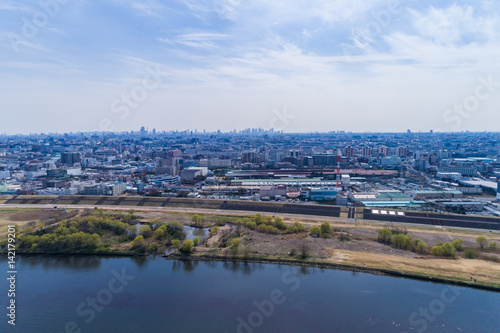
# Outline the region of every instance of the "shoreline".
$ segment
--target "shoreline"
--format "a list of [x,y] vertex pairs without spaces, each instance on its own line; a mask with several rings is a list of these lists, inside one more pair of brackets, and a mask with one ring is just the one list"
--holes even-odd
[[[465,281],[458,278],[456,280],[448,278],[444,278],[433,276],[426,276],[387,269],[372,268],[346,264],[322,262],[309,259],[303,260],[298,259],[276,258],[239,257],[216,255],[182,255],[177,253],[167,254],[153,254],[167,260],[194,261],[204,261],[255,263],[280,265],[309,267],[313,267],[323,269],[330,269],[347,271],[365,273],[375,275],[388,276],[413,279],[428,282],[432,282],[484,290],[500,293],[500,286],[480,283],[476,284]],[[132,258],[137,257],[147,258],[152,254],[125,253],[114,253],[110,252],[96,253],[73,253],[61,252],[39,253],[32,253],[22,252],[16,254],[22,256],[49,256],[53,255],[70,256],[92,256],[115,257],[128,257]],[[0,255],[8,255],[4,252],[0,252]]]
[[429,282],[433,282],[472,288],[496,292],[500,292],[500,286],[496,286],[487,284],[473,284],[465,281],[449,279],[432,276],[426,276],[408,273],[404,273],[394,270],[371,268],[344,264],[313,261],[305,260],[304,261],[281,258],[257,258],[253,257],[247,258],[241,257],[223,256],[195,255],[188,256],[177,254],[162,255],[163,259],[169,260],[194,261],[208,261],[231,262],[258,263],[293,266],[312,267],[324,269],[331,269],[365,273],[376,275],[388,276],[406,278]]

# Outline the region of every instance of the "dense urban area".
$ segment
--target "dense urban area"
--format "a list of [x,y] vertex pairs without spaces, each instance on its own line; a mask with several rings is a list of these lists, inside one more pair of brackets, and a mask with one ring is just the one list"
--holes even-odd
[[258,201],[303,202],[346,206],[369,207],[376,209],[390,208],[483,215],[500,215],[498,200],[500,173],[500,141],[498,133],[413,133],[409,130],[405,133],[349,133],[340,131],[327,133],[286,133],[271,130],[251,129],[226,133],[191,131],[160,132],[142,127],[139,131],[116,133],[105,132],[0,136],[0,193],[4,195],[87,195],[177,197]]

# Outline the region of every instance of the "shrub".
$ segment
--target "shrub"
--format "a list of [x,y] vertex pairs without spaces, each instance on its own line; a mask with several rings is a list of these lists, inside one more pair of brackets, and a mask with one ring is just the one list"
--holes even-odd
[[419,242],[416,242],[415,247],[415,251],[421,254],[425,254],[429,252],[429,251],[428,247],[426,243],[419,240],[416,240]]
[[144,238],[147,238],[151,236],[152,234],[152,230],[150,226],[148,225],[144,225],[139,228],[139,233],[141,236],[142,234]]
[[266,233],[267,231],[267,226],[263,223],[262,223],[257,227],[257,231],[261,232],[262,233]]
[[153,242],[146,248],[146,252],[151,253],[156,252],[158,249],[157,243]]
[[320,237],[321,235],[321,231],[320,227],[314,226],[309,229],[310,234],[314,236]]
[[443,254],[443,250],[442,246],[433,246],[431,250],[431,254],[435,256],[442,256]]
[[210,229],[209,234],[210,236],[214,236],[212,235],[217,234],[219,229],[217,225],[215,226],[214,226]]
[[486,255],[482,257],[482,259],[495,262],[499,262],[500,260],[497,256],[491,255],[490,256]]
[[284,223],[280,217],[276,217],[274,222],[276,227],[281,230],[283,230],[287,229],[287,227],[285,223]]
[[332,228],[328,222],[325,222],[321,224],[321,231],[322,235],[326,236],[330,235],[333,231],[333,229]]
[[455,257],[457,252],[455,248],[453,247],[451,243],[447,242],[442,246],[443,250],[443,255],[449,257]]
[[452,243],[453,247],[458,251],[464,250],[463,249],[463,239],[458,238],[460,239],[455,239]]
[[250,222],[246,222],[245,225],[248,229],[253,230],[255,230],[257,228],[257,224],[254,222],[248,221]]
[[494,241],[493,241],[488,244],[488,248],[493,250],[497,249],[497,243]]
[[464,251],[466,252],[464,253],[466,258],[470,259],[474,259],[478,257],[478,253],[474,250],[472,249],[468,249]]
[[298,222],[295,222],[292,226],[297,228],[299,232],[303,232],[307,230],[306,226]]
[[236,256],[238,252],[241,241],[240,238],[233,238],[231,241],[231,245],[230,250],[234,257],[235,256]]
[[381,229],[379,230],[378,231],[378,242],[386,244],[389,244],[391,241],[392,233],[390,230],[386,229]]

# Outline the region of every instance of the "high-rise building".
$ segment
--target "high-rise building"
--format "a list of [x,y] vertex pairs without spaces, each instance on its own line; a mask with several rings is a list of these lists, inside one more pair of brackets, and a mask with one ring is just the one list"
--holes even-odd
[[353,157],[354,155],[354,151],[353,147],[349,146],[347,146],[344,151],[344,155],[347,157]]
[[256,152],[254,151],[247,151],[242,153],[241,160],[242,163],[258,163],[258,157]]
[[389,148],[384,146],[383,146],[379,148],[379,151],[382,156],[389,156]]
[[372,148],[368,147],[363,147],[362,151],[362,155],[366,157],[369,156],[373,155],[372,154]]
[[407,154],[407,148],[405,147],[398,147],[397,150],[397,155],[400,156],[406,156]]
[[62,152],[61,155],[61,163],[69,164],[71,165],[76,163],[80,163],[81,159],[80,154],[76,152]]

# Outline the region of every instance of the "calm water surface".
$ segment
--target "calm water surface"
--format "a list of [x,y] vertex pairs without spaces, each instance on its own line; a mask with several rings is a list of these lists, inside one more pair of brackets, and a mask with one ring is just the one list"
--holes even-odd
[[[8,324],[3,310],[0,332],[259,332],[493,332],[500,333],[500,293],[491,292],[406,279],[344,271],[259,264],[167,261],[161,258],[131,258],[67,256],[17,257],[17,317],[15,329]],[[0,284],[0,300],[2,309],[7,306],[7,284],[5,276]],[[7,266],[6,257],[0,257],[0,267],[6,277]]]

